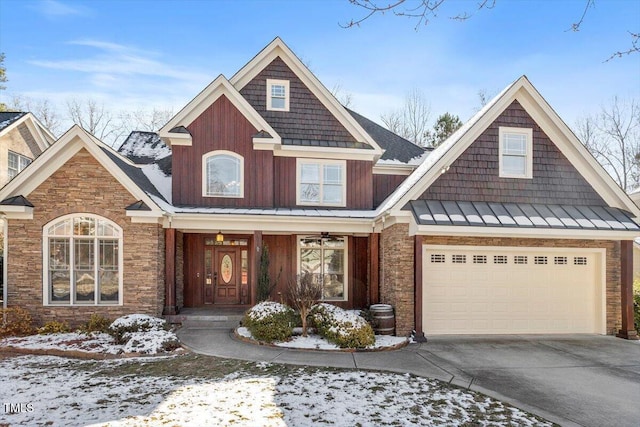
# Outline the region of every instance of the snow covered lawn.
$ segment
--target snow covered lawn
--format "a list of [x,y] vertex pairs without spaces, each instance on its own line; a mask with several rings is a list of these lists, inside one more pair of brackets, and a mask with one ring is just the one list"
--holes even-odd
[[[294,328],[294,335],[290,341],[282,342],[276,342],[272,345],[288,348],[326,350],[346,350],[328,341],[323,337],[314,334],[310,334],[306,337],[301,336],[301,328]],[[400,337],[380,335],[375,335],[375,344],[366,348],[369,350],[377,350],[395,348],[399,348],[408,342],[406,337]],[[254,340],[249,330],[243,326],[236,329],[236,334],[240,337],[249,340]]]
[[[407,375],[244,362],[190,354],[181,356],[91,361],[47,356],[0,356],[0,369],[3,386],[0,390],[0,422],[25,426],[66,425],[146,426],[167,425],[194,426],[303,426],[325,424],[348,426],[472,425],[512,426],[551,425],[536,417],[480,394],[459,389],[438,381]],[[23,410],[15,413],[6,413],[7,403]]]

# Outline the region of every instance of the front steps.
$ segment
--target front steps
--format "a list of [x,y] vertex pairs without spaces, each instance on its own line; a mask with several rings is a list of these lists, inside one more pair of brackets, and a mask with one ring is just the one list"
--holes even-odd
[[164,316],[168,323],[175,324],[181,324],[183,328],[198,329],[232,330],[238,327],[243,317],[243,314],[209,314],[199,313],[197,314],[181,314]]

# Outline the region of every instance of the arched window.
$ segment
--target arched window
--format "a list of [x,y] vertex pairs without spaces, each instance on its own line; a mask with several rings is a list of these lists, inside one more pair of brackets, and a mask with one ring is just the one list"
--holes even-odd
[[104,218],[90,214],[74,214],[58,218],[43,227],[44,279],[44,303],[54,305],[116,305],[122,303],[122,229],[114,223]]
[[243,157],[235,153],[223,150],[206,153],[203,157],[203,196],[208,197],[236,197],[241,198],[244,194],[243,178],[244,172],[244,161]]

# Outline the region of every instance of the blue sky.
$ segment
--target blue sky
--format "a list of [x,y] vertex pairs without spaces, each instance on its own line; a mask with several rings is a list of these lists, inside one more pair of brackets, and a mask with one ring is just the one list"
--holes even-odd
[[362,16],[364,11],[343,0],[305,1],[233,1],[105,0],[83,1],[53,0],[35,1],[0,0],[0,52],[6,53],[7,89],[2,95],[4,102],[15,93],[50,100],[62,106],[67,98],[93,97],[113,109],[172,108],[177,111],[221,73],[229,78],[277,35],[281,37],[330,90],[336,85],[352,95],[352,108],[377,121],[382,113],[401,106],[407,92],[418,87],[430,101],[433,118],[447,110],[467,120],[479,106],[478,90],[495,94],[524,73],[571,127],[579,116],[595,113],[614,96],[640,99],[640,53],[604,62],[613,52],[630,47],[629,31],[640,32],[640,0],[596,0],[579,32],[566,31],[581,17],[586,0],[560,0],[550,1],[498,0],[494,9],[480,11],[463,23],[446,18],[464,9],[472,10],[477,1],[448,0],[439,16],[416,30],[416,21],[390,15],[375,16],[355,28],[345,29],[339,26]]

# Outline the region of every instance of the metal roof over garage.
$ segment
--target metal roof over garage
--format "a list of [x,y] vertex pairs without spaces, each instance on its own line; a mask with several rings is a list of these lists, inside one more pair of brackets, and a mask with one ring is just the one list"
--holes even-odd
[[568,229],[599,230],[640,231],[640,227],[631,217],[629,213],[620,209],[600,206],[582,206],[558,205],[502,203],[459,201],[414,200],[408,203],[418,225],[428,225],[533,228]]

